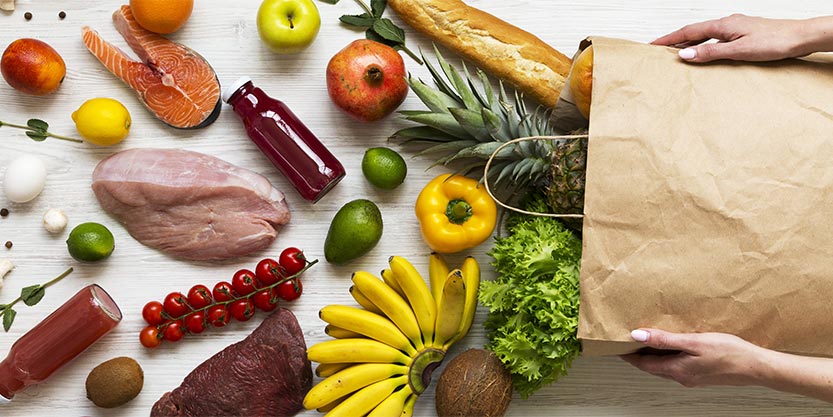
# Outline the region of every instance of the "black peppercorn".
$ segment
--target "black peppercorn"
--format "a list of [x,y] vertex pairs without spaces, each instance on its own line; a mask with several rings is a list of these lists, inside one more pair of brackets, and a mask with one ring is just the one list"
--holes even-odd
[[13,245],[14,244],[10,241],[8,241],[5,243],[5,247],[8,249],[11,249]]
[[61,20],[63,20],[66,16],[66,12],[62,10],[63,11],[60,11],[58,15]]
[[24,15],[25,20],[29,21],[30,20],[31,20],[33,16],[31,12],[25,12]]
[[7,208],[3,208],[1,209],[0,210],[0,216],[5,217],[9,215],[9,210]]

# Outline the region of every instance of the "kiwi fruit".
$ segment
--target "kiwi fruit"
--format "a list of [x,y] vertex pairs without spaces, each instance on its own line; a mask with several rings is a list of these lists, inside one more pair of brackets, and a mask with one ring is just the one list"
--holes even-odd
[[142,369],[134,359],[127,357],[117,357],[104,362],[94,368],[89,374],[86,380],[86,389],[87,397],[96,405],[103,408],[114,408],[125,404],[137,396],[142,389],[144,377]]
[[511,400],[513,389],[511,374],[493,352],[482,349],[468,349],[455,357],[447,364],[440,377],[436,389],[435,405],[438,417],[467,417],[471,416],[494,417],[504,416]]

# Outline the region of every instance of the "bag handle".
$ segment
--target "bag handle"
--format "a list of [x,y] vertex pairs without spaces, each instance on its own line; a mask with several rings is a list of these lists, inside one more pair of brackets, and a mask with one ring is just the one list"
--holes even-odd
[[486,163],[484,170],[483,180],[486,191],[495,201],[499,205],[506,209],[528,215],[561,218],[583,218],[584,214],[568,214],[540,213],[530,212],[504,203],[494,196],[488,184],[488,171],[496,155],[505,147],[522,141],[543,140],[556,140],[563,139],[572,140],[589,138],[588,134],[582,135],[541,136],[532,136],[519,138],[508,141],[499,146],[490,156]]

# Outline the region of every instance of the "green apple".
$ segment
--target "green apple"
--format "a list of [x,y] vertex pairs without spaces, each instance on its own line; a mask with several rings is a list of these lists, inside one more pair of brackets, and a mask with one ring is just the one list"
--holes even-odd
[[290,54],[299,52],[307,47],[313,42],[319,31],[321,19],[317,8],[312,0],[265,0],[259,8],[257,16],[257,26],[260,37],[269,48],[278,53]]

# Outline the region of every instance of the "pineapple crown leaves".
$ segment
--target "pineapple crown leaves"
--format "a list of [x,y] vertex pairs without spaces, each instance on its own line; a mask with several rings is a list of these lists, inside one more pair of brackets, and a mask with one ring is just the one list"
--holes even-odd
[[[408,74],[407,83],[428,110],[400,111],[400,115],[405,119],[421,125],[402,129],[394,133],[390,138],[427,144],[417,155],[421,156],[430,154],[441,155],[431,167],[440,165],[447,166],[456,161],[468,160],[468,164],[457,171],[466,174],[480,170],[481,179],[485,163],[501,145],[513,139],[528,136],[542,136],[558,134],[550,122],[551,111],[538,108],[533,112],[528,112],[522,95],[515,91],[511,101],[502,80],[497,81],[498,90],[494,92],[490,78],[481,69],[476,69],[477,84],[463,61],[461,72],[447,62],[435,45],[438,66],[433,64],[422,55],[436,88]],[[550,141],[523,141],[505,147],[495,156],[489,175],[497,178],[496,183],[509,179],[518,186],[542,181],[552,160],[548,157],[554,148]]]

